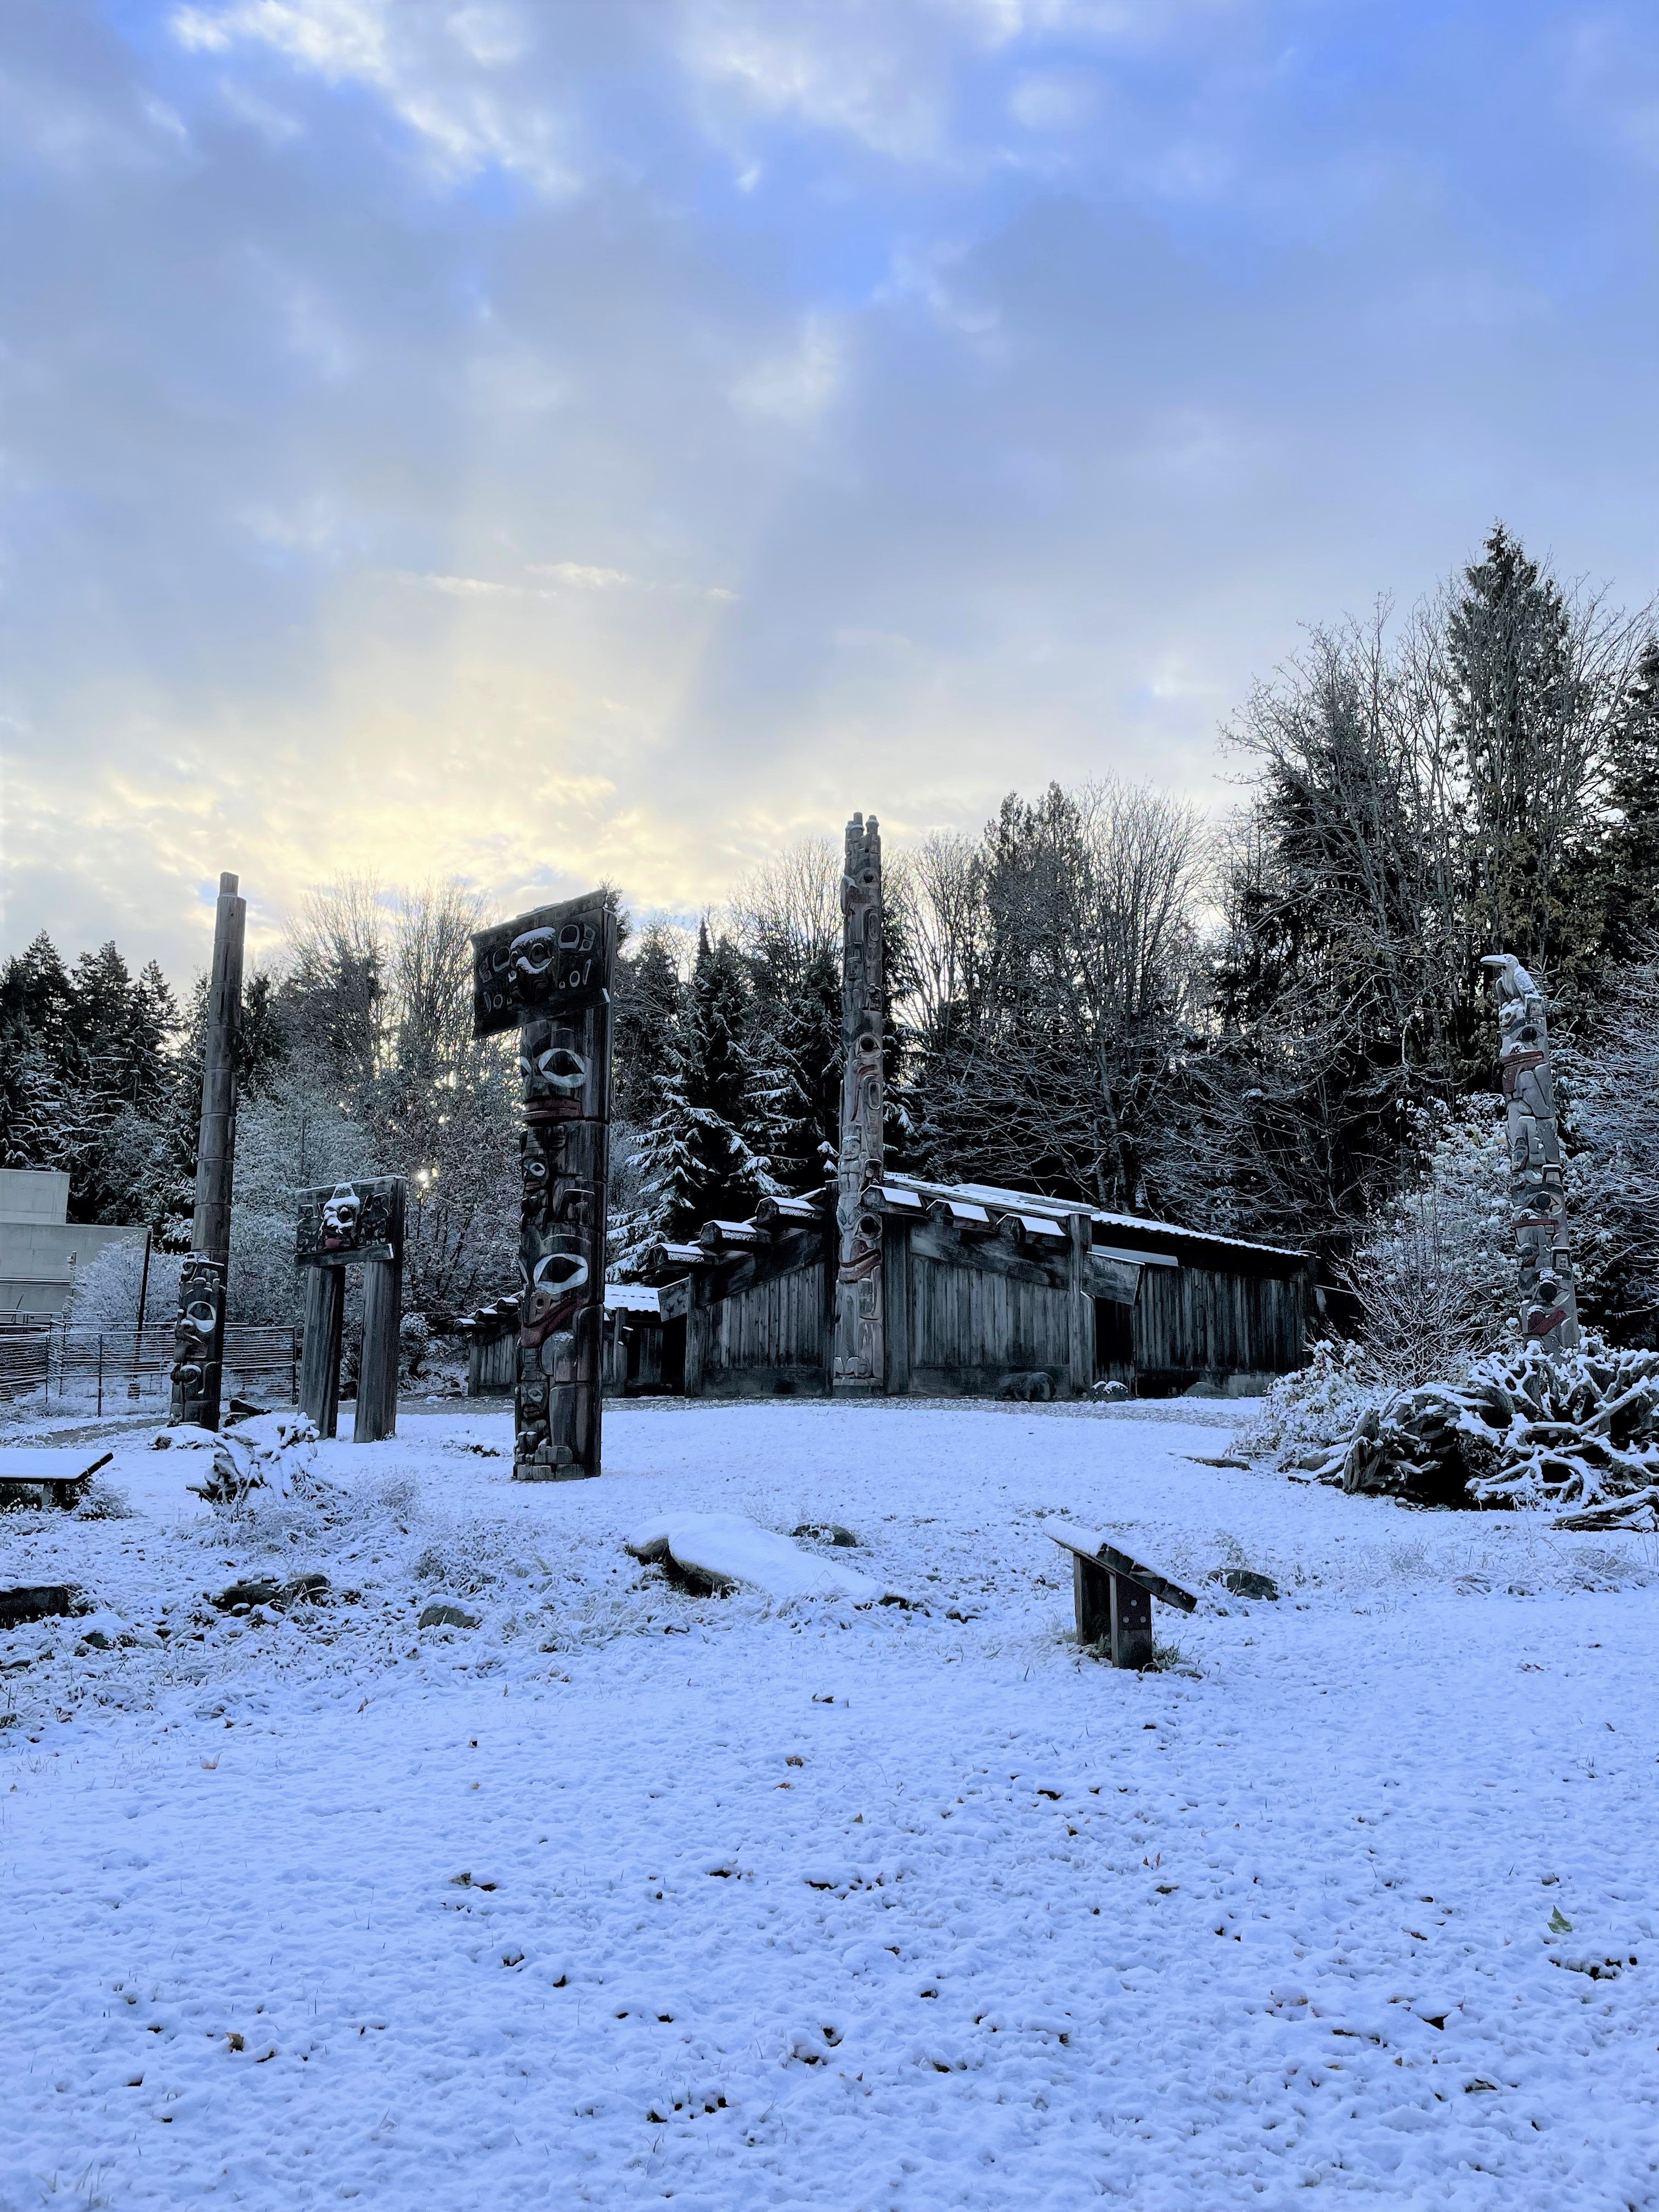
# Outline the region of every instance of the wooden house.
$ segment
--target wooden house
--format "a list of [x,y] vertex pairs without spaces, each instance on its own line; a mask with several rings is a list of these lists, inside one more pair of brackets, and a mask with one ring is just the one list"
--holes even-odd
[[[678,1379],[669,1384],[664,1381],[663,1330],[657,1290],[645,1285],[608,1282],[605,1289],[602,1389],[607,1396],[650,1395],[684,1387]],[[468,1349],[467,1396],[513,1396],[517,1378],[520,1298],[511,1295],[501,1297],[457,1321],[455,1328]]]
[[[1303,1364],[1310,1268],[1307,1254],[988,1186],[935,1184],[889,1171],[863,1192],[864,1232],[880,1244],[884,1395],[1081,1396],[1111,1381],[1141,1396],[1166,1396],[1196,1389],[1242,1395]],[[663,1386],[695,1396],[826,1395],[832,1390],[837,1230],[830,1199],[763,1201],[749,1222],[708,1222],[695,1243],[659,1244],[647,1261],[662,1315]]]

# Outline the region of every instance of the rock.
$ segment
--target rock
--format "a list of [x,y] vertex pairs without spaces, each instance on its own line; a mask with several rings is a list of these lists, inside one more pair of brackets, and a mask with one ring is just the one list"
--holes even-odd
[[283,1605],[297,1602],[316,1604],[326,1603],[332,1592],[326,1575],[315,1571],[295,1577],[283,1585],[276,1601]]
[[9,1628],[53,1617],[66,1618],[76,1613],[93,1610],[73,1585],[19,1586],[0,1591],[0,1629]]
[[280,1596],[280,1586],[272,1579],[255,1578],[234,1583],[210,1601],[220,1612],[230,1612],[237,1607],[276,1603]]
[[1276,1582],[1270,1576],[1246,1568],[1233,1567],[1212,1571],[1209,1579],[1224,1586],[1231,1595],[1246,1600],[1277,1601],[1279,1594]]
[[419,1617],[417,1626],[422,1630],[434,1627],[475,1629],[481,1625],[481,1617],[471,1615],[455,1605],[435,1601],[426,1605]]
[[861,1541],[854,1533],[841,1525],[830,1522],[811,1522],[799,1525],[791,1532],[794,1539],[810,1539],[830,1543],[837,1548],[859,1548]]

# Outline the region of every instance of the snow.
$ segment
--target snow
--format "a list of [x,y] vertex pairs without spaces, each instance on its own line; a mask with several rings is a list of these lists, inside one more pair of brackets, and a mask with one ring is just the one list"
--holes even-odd
[[740,1515],[677,1512],[655,1517],[629,1537],[626,1547],[633,1557],[648,1564],[669,1558],[683,1571],[708,1580],[718,1588],[734,1584],[752,1588],[774,1599],[843,1597],[860,1607],[876,1602],[884,1593],[866,1577],[831,1559],[810,1557],[787,1536],[759,1528],[752,1520]]
[[[1570,1538],[1524,1514],[1423,1514],[1257,1472],[1201,1466],[1238,1408],[876,1405],[612,1407],[600,1482],[515,1486],[504,1410],[403,1411],[396,1440],[319,1446],[310,1492],[218,1515],[188,1493],[201,1458],[124,1437],[111,1468],[135,1518],[22,1512],[0,1519],[0,1581],[79,1582],[112,1648],[75,1652],[91,1615],[0,1636],[0,2206],[298,2208],[359,2200],[387,2212],[510,2205],[1030,2208],[1104,2200],[1146,2212],[1297,2203],[1315,2187],[1355,2204],[1604,2210],[1659,2204],[1654,1899],[1659,1549],[1652,1537]],[[833,1520],[862,1540],[844,1559],[920,1604],[859,1608],[841,1597],[690,1596],[627,1555],[625,1540],[679,1514],[739,1516],[773,1533]],[[1087,1524],[1206,1595],[1197,1614],[1153,1613],[1187,1672],[1115,1673],[1073,1645],[1067,1562],[1044,1534],[1049,1519]],[[325,1573],[332,1599],[222,1617],[203,1593]],[[1207,1577],[1238,1564],[1273,1575],[1281,1601],[1241,1603]],[[434,1599],[481,1618],[477,1631],[414,1627]]]

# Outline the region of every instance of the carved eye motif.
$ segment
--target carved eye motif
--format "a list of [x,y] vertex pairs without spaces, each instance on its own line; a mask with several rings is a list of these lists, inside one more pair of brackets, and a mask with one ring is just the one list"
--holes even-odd
[[588,1277],[587,1263],[580,1255],[567,1253],[554,1253],[543,1256],[535,1266],[533,1287],[555,1295],[580,1288],[586,1283]]
[[587,1075],[586,1063],[580,1055],[564,1047],[555,1047],[537,1054],[537,1072],[551,1090],[560,1096],[571,1097],[580,1091]]
[[508,950],[507,963],[523,981],[534,981],[544,976],[554,963],[557,949],[557,933],[550,927],[544,927],[524,933],[514,939]]

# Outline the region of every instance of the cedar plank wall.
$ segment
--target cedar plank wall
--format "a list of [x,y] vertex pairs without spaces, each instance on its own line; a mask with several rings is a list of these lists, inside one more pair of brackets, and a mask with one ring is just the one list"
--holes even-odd
[[826,1395],[829,1389],[830,1279],[822,1229],[788,1231],[772,1248],[744,1253],[724,1264],[706,1284],[700,1281],[693,1318],[705,1331],[702,1395],[718,1397]]
[[[1012,1373],[1048,1372],[1058,1395],[1066,1393],[1071,1354],[1072,1297],[1068,1251],[1060,1247],[1052,1259],[1012,1249],[995,1239],[962,1240],[932,1223],[897,1223],[890,1216],[885,1228],[891,1243],[908,1245],[908,1283],[902,1308],[906,1319],[907,1381],[899,1383],[890,1360],[890,1387],[923,1395],[996,1394]],[[899,1270],[890,1257],[890,1285]]]
[[[1012,1374],[1048,1371],[1060,1396],[1068,1395],[1073,1290],[1065,1253],[1015,1249],[998,1238],[963,1237],[933,1222],[888,1216],[884,1226],[888,1394],[951,1396],[998,1394]],[[703,1339],[702,1382],[691,1394],[729,1397],[826,1395],[834,1267],[818,1230],[791,1231],[772,1246],[734,1255],[699,1279],[691,1322]],[[1285,1275],[1236,1273],[1190,1263],[1178,1268],[1144,1266],[1133,1322],[1136,1389],[1145,1396],[1182,1389],[1197,1381],[1291,1371],[1304,1361],[1304,1281],[1300,1269]]]
[[1133,1318],[1136,1375],[1143,1395],[1170,1388],[1184,1388],[1194,1379],[1239,1374],[1281,1374],[1300,1367],[1304,1359],[1304,1285],[1300,1272],[1289,1277],[1227,1272],[1188,1265],[1178,1269],[1144,1267]]

